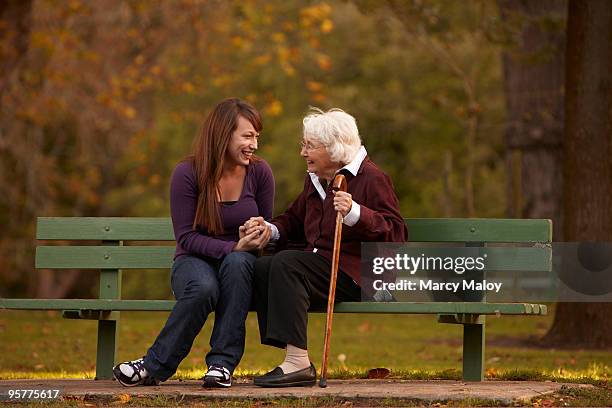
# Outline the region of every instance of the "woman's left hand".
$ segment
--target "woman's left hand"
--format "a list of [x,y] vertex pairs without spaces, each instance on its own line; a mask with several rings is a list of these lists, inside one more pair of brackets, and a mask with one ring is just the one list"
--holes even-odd
[[335,211],[339,211],[342,215],[344,217],[349,213],[352,207],[352,195],[349,193],[341,191],[334,191],[334,197],[333,202]]
[[239,227],[239,238],[243,238],[244,236],[249,234],[258,227],[261,226],[265,226],[265,223],[263,217],[251,217],[250,219],[246,221],[243,225]]

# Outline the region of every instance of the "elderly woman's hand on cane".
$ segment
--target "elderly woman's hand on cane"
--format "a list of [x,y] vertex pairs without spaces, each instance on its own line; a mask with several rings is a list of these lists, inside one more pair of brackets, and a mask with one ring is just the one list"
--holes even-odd
[[350,211],[352,207],[352,197],[350,193],[344,191],[338,190],[339,191],[333,190],[334,196],[333,202],[335,211],[340,212],[342,217],[346,217]]

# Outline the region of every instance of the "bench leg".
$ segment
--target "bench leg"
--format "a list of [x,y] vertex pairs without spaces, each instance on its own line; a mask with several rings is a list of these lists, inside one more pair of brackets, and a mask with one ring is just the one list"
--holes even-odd
[[[119,312],[116,312],[116,319],[112,320],[99,320],[98,325],[98,338],[97,349],[96,372],[96,379],[112,379],[112,369],[116,360],[119,331]],[[122,272],[118,269],[101,269],[99,277],[100,282],[99,291],[99,299],[121,299],[121,284]],[[103,241],[103,245],[114,246],[123,246],[123,241]]]
[[118,343],[118,339],[119,319],[115,320],[102,320],[98,321],[98,337],[97,348],[96,371],[96,380],[105,379],[112,379],[112,369],[115,363],[117,345]]
[[463,355],[463,381],[483,381],[484,377],[484,363],[485,341],[485,323],[481,324],[464,324]]

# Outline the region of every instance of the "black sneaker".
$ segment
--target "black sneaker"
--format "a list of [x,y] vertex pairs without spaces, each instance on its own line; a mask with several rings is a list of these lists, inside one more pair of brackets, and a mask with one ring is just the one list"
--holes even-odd
[[208,388],[218,387],[225,388],[231,387],[232,383],[231,375],[228,369],[222,366],[213,364],[209,367],[207,372],[203,378],[203,387]]
[[140,385],[150,386],[151,385],[159,385],[159,380],[156,379],[150,376],[144,366],[144,357],[133,361],[121,363],[113,368],[113,375],[118,382],[124,386],[129,387]]

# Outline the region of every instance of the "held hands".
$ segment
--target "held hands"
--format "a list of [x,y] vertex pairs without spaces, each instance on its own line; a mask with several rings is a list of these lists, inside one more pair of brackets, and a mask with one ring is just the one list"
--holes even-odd
[[334,197],[333,202],[335,211],[339,211],[344,218],[350,211],[352,207],[352,195],[349,193],[341,191],[334,191]]
[[262,227],[266,226],[265,222],[263,218],[264,217],[252,217],[248,220],[247,220],[243,226],[239,227],[239,237],[241,238],[245,235],[249,234],[250,233],[258,227]]
[[262,249],[267,245],[271,237],[271,229],[267,226],[265,224],[262,217],[251,217],[243,226],[239,227],[239,240],[237,244],[234,248],[234,251],[248,251]]

